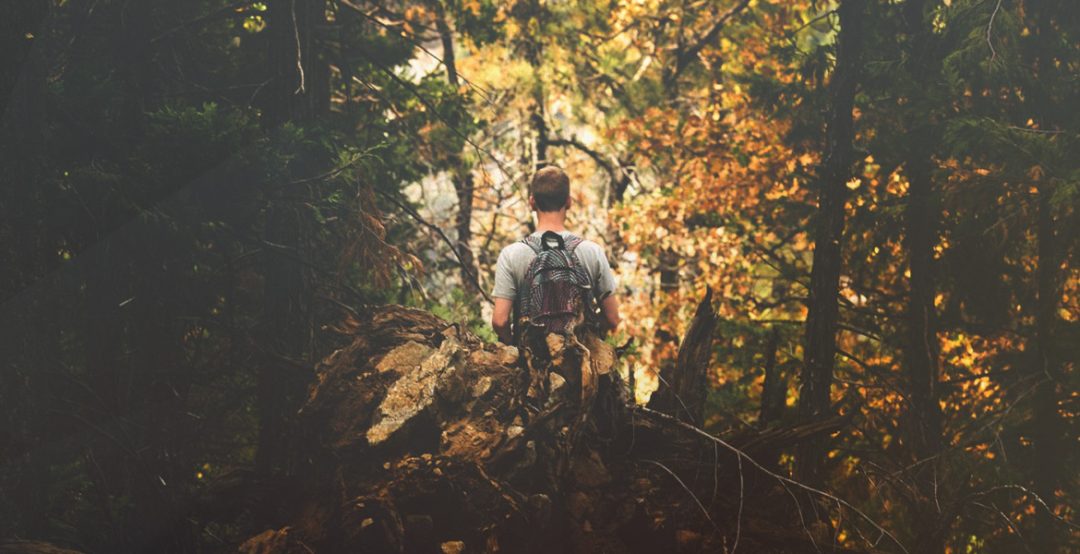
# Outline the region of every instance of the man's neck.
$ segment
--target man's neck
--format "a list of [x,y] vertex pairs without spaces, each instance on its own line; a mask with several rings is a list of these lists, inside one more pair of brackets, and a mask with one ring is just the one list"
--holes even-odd
[[536,231],[541,232],[551,231],[558,232],[566,231],[565,224],[566,215],[565,211],[551,212],[541,212],[537,211],[537,222]]

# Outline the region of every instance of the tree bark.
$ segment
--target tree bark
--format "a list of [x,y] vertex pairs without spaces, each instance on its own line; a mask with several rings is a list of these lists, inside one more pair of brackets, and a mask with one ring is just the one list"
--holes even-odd
[[[938,216],[933,199],[933,186],[928,152],[920,152],[908,162],[909,194],[905,211],[906,219],[905,241],[909,262],[910,278],[906,312],[905,363],[907,370],[909,404],[905,418],[908,447],[915,461],[924,461],[932,458],[941,450],[942,416],[938,402],[939,352],[934,301],[935,288],[932,270],[934,245],[937,241]],[[939,530],[941,514],[936,505],[937,463],[921,463],[914,477],[919,495],[917,502],[916,533],[921,537],[919,551],[928,553],[944,551],[943,538]]]
[[[453,152],[448,156],[452,174],[451,179],[457,197],[458,209],[455,219],[455,224],[457,247],[461,262],[460,275],[463,289],[481,286],[473,277],[478,274],[475,268],[475,258],[470,245],[472,236],[471,227],[474,199],[474,178],[470,167],[465,163],[461,152]],[[453,42],[453,31],[448,22],[441,0],[432,0],[431,4],[436,14],[436,26],[441,40],[444,66],[447,74],[447,81],[456,91],[460,86],[460,81],[457,73]]]
[[660,388],[654,393],[648,404],[649,408],[671,414],[694,425],[702,425],[708,388],[708,373],[715,330],[719,320],[711,305],[712,289],[707,289],[706,294],[699,304],[694,317],[681,343],[675,366],[665,366],[660,374],[661,380]]
[[[1055,493],[1061,483],[1062,437],[1067,434],[1065,423],[1059,414],[1057,384],[1060,379],[1060,371],[1053,346],[1055,321],[1058,301],[1061,297],[1058,274],[1059,260],[1055,240],[1049,187],[1044,181],[1037,184],[1037,250],[1038,256],[1037,277],[1036,335],[1033,370],[1039,383],[1034,396],[1034,491],[1052,508],[1057,505]],[[1039,552],[1055,552],[1061,543],[1056,539],[1062,535],[1059,523],[1041,506],[1036,509],[1036,543]]]
[[[533,80],[530,93],[533,101],[529,118],[534,134],[534,169],[540,169],[549,163],[547,149],[548,151],[550,133],[545,118],[545,102],[543,82],[540,74],[543,52],[542,36],[529,35],[524,44],[524,56],[533,72]],[[537,22],[536,28],[543,29],[543,24],[542,20],[547,8],[540,2],[536,0],[529,0],[528,9]]]
[[782,418],[786,402],[787,381],[786,376],[777,365],[777,357],[779,345],[779,328],[775,325],[770,329],[766,350],[766,358],[764,366],[764,380],[763,380],[759,423],[764,426],[777,422]]
[[[800,420],[804,423],[827,417],[831,411],[830,393],[836,352],[835,338],[838,314],[837,296],[843,263],[840,244],[844,227],[844,207],[848,192],[846,184],[852,177],[854,125],[852,113],[860,62],[864,0],[843,0],[838,8],[841,28],[838,36],[836,64],[828,89],[830,110],[826,136],[826,154],[821,169],[819,184],[819,208],[814,232],[815,240],[805,340],[804,360],[798,409]],[[803,444],[797,455],[797,475],[811,485],[821,484],[827,440]]]
[[[1058,411],[1059,393],[1056,386],[1061,380],[1061,368],[1054,344],[1057,310],[1061,296],[1061,255],[1055,231],[1052,199],[1053,193],[1052,183],[1044,177],[1035,180],[1037,206],[1036,210],[1037,292],[1035,316],[1036,335],[1032,370],[1038,383],[1034,396],[1033,433],[1035,455],[1033,488],[1051,510],[1057,506],[1056,493],[1066,476],[1063,447],[1072,440],[1068,435],[1068,427]],[[1036,49],[1033,58],[1037,81],[1030,93],[1035,119],[1044,130],[1057,128],[1055,110],[1065,109],[1051,96],[1050,87],[1068,78],[1056,69],[1051,45],[1059,36],[1051,20],[1057,12],[1052,3],[1039,3],[1029,6],[1028,15],[1034,18]],[[1062,532],[1060,523],[1041,505],[1036,510],[1034,541],[1037,552],[1060,552]]]
[[[905,209],[904,243],[909,263],[909,294],[907,299],[904,358],[907,375],[907,392],[910,402],[904,415],[904,436],[916,471],[913,476],[918,496],[915,500],[912,535],[919,537],[918,550],[926,553],[942,552],[944,548],[941,515],[936,499],[938,486],[938,464],[931,460],[940,452],[942,444],[942,415],[938,400],[939,365],[940,349],[937,333],[935,299],[936,289],[933,271],[933,250],[938,241],[939,213],[935,199],[932,154],[936,140],[933,124],[928,122],[932,102],[916,91],[915,105],[924,105],[926,110],[913,116],[905,125],[912,139],[904,163],[909,183]],[[910,75],[937,75],[940,70],[939,60],[931,58],[930,45],[932,38],[924,18],[925,0],[913,0],[904,7],[909,44],[907,48],[911,65]]]

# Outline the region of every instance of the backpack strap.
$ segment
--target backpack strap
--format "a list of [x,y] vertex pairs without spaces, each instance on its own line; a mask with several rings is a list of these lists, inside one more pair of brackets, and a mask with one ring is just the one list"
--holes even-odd
[[559,249],[572,252],[584,239],[572,234],[568,234],[565,238],[557,232],[551,231],[546,231],[542,236],[536,236],[531,234],[521,239],[521,242],[530,247],[537,255],[543,251]]
[[529,248],[533,250],[535,254],[539,254],[542,250],[541,239],[532,235],[529,235],[521,239],[521,242],[528,246]]
[[585,241],[582,237],[573,234],[569,234],[565,239],[564,247],[567,252],[573,254],[577,247]]

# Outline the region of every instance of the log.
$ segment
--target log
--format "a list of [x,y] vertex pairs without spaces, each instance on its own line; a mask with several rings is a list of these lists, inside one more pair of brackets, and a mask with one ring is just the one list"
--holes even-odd
[[[254,529],[238,551],[248,554],[330,552],[715,552],[729,549],[736,534],[746,552],[801,552],[811,547],[809,536],[776,538],[753,529],[799,528],[796,508],[783,488],[683,425],[632,406],[615,370],[615,352],[584,326],[567,335],[527,337],[521,348],[485,343],[464,329],[419,310],[390,305],[346,321],[339,329],[346,344],[318,365],[313,386],[298,416],[304,438],[300,459],[307,460],[294,486],[280,487],[275,510],[282,518],[274,528]],[[770,437],[737,437],[754,452],[780,448]],[[770,430],[786,444],[827,430],[802,430],[786,435]],[[716,320],[713,314],[696,327],[710,337]],[[708,295],[699,310],[709,314]],[[687,350],[686,362],[702,354]]]
[[28,540],[0,540],[0,554],[81,554],[77,551],[63,548],[47,542]]

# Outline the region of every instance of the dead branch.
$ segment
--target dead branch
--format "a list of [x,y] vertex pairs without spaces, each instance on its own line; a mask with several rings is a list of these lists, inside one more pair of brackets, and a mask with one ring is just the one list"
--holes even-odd
[[891,533],[862,511],[850,503],[825,491],[804,484],[795,480],[773,472],[762,465],[743,451],[695,426],[686,423],[664,413],[653,410],[646,407],[639,406],[635,409],[656,418],[720,445],[739,457],[744,459],[765,474],[782,483],[798,488],[807,492],[832,501],[851,510],[872,526],[880,533],[886,536],[904,552],[909,552],[907,548]]

